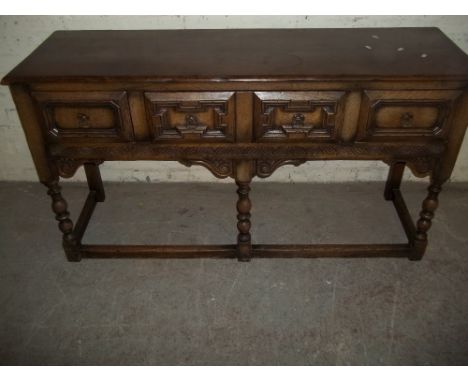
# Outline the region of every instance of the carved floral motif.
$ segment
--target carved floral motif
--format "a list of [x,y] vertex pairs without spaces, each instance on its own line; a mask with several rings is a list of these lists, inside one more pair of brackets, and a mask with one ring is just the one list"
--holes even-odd
[[265,178],[271,176],[274,171],[278,168],[285,165],[291,165],[298,166],[306,162],[306,160],[300,159],[293,160],[277,159],[262,159],[256,161],[256,174],[258,177]]
[[415,176],[420,177],[424,177],[432,173],[432,172],[436,166],[437,162],[437,158],[433,157],[417,157],[419,158],[414,158],[408,161],[407,165]]
[[[405,161],[405,165],[410,169],[414,176],[419,177],[425,177],[431,174],[435,168],[437,164],[437,158],[429,156],[422,156],[420,157],[410,158]],[[392,159],[393,160],[383,160],[383,162],[390,165],[396,161]]]
[[225,178],[233,175],[233,165],[231,160],[215,159],[211,160],[179,160],[180,163],[188,167],[195,165],[200,165],[206,168],[211,171],[213,175],[219,178]]
[[76,159],[65,157],[54,158],[54,162],[58,172],[58,175],[63,178],[71,178],[75,174],[79,167],[86,163],[94,163],[98,165],[104,162],[100,160]]

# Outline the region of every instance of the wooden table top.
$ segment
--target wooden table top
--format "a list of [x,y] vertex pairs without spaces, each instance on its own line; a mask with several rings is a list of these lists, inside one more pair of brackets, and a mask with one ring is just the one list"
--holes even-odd
[[437,78],[463,80],[468,79],[468,56],[437,28],[354,28],[350,29],[248,29],[226,30],[149,30],[127,31],[57,31],[3,79],[2,83],[72,81],[124,81],[128,80],[149,81],[206,80],[210,81],[235,80],[239,81],[297,79],[301,80],[332,79],[342,80],[369,79],[381,79],[385,80]]

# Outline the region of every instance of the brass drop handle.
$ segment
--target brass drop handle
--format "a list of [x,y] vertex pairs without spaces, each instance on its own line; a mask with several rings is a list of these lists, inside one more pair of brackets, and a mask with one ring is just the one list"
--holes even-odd
[[292,126],[303,126],[304,124],[305,119],[304,115],[300,113],[297,113],[293,115],[292,120]]
[[409,112],[406,112],[402,114],[400,120],[402,127],[408,128],[406,127],[412,127],[413,123],[413,118],[414,118],[413,114]]
[[78,127],[81,128],[89,128],[90,126],[90,117],[87,115],[82,113],[78,113],[77,115],[78,123]]

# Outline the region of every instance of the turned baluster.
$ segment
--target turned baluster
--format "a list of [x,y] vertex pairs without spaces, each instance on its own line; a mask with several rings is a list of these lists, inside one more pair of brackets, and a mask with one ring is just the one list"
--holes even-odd
[[250,231],[251,225],[250,218],[251,202],[249,198],[250,187],[248,182],[235,181],[238,187],[237,193],[239,197],[237,204],[237,209],[238,213],[237,217],[238,221],[237,226],[239,232],[238,237],[238,257],[239,261],[250,261],[251,255],[251,236]]
[[428,194],[422,204],[422,209],[420,213],[420,217],[416,225],[416,232],[414,245],[415,251],[413,255],[411,256],[411,260],[420,260],[424,254],[427,244],[427,233],[431,226],[434,213],[438,206],[438,195],[441,190],[441,186],[437,184],[431,184],[428,188]]
[[55,217],[58,222],[58,226],[63,235],[63,247],[69,261],[81,261],[81,256],[79,250],[79,244],[73,232],[73,222],[69,217],[68,206],[66,201],[61,194],[61,187],[58,182],[58,178],[44,184],[48,187],[48,194],[52,199],[52,209],[56,216]]

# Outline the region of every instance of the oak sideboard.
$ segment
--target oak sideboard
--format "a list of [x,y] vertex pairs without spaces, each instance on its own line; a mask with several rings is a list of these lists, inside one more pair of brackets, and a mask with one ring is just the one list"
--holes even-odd
[[[254,257],[405,257],[415,261],[421,259],[428,243],[427,235],[437,206],[439,192],[452,173],[468,123],[468,56],[437,28],[376,28],[372,29],[266,29],[212,30],[69,31],[56,31],[1,81],[10,88],[40,180],[47,188],[63,239],[63,247],[69,261],[100,257],[229,257],[247,261]],[[281,165],[296,165],[315,160],[377,160],[389,164],[389,174],[384,190],[385,199],[393,202],[407,237],[404,243],[374,244],[328,244],[294,245],[252,244],[249,191],[253,177],[268,177]],[[89,245],[81,241],[96,204],[105,200],[99,166],[103,161],[124,161],[152,160],[177,161],[186,166],[202,165],[217,177],[234,179],[239,199],[233,209],[233,224],[237,223],[238,238],[228,245]],[[58,179],[72,177],[80,166],[84,166],[90,192],[76,222],[72,221]],[[418,218],[411,217],[400,190],[403,172],[406,167],[419,177],[430,177],[430,184]]]

